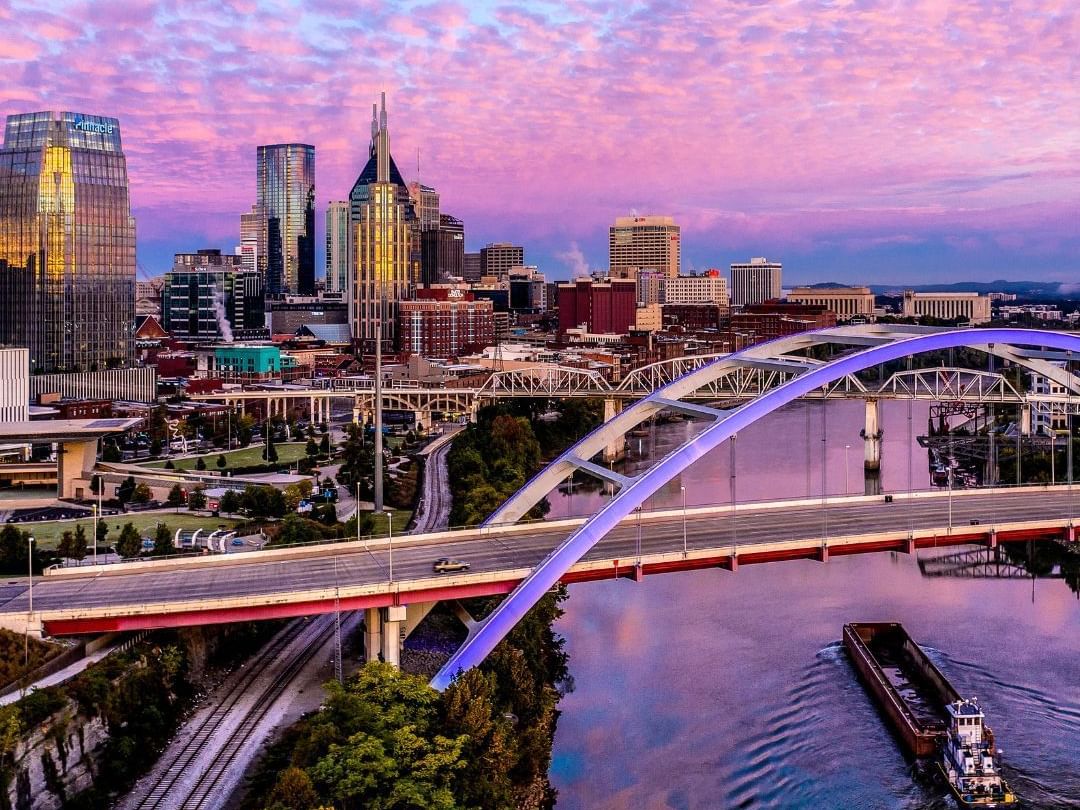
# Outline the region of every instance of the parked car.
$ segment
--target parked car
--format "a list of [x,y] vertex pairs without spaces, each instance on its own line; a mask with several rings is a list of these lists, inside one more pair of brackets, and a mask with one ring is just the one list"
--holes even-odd
[[443,557],[436,560],[433,565],[434,572],[439,573],[451,573],[467,571],[471,568],[468,563],[454,559]]

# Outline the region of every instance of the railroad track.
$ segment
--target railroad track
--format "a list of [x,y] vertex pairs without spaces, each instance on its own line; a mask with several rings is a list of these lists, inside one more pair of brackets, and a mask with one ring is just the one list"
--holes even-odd
[[[290,623],[244,665],[246,670],[232,682],[211,712],[199,722],[198,726],[169,764],[157,782],[150,786],[141,800],[133,806],[139,810],[161,810],[170,806],[201,807],[205,802],[205,795],[198,805],[189,805],[188,798],[178,805],[173,792],[178,783],[187,775],[192,764],[268,663],[277,660],[283,651],[313,624],[298,618]],[[297,652],[270,685],[261,693],[241,725],[245,724],[250,715],[261,710],[260,719],[270,707],[265,702],[267,695],[279,681],[282,673],[288,670],[290,679],[308,659],[308,654],[316,644],[313,640]],[[328,617],[327,627],[316,633],[315,640],[325,640],[325,635],[333,630],[333,615],[314,620],[325,621]],[[270,703],[279,696],[288,682],[287,678],[277,690]],[[200,779],[200,785],[207,777],[205,772]],[[229,763],[237,755],[234,751]],[[232,741],[232,734],[226,744]]]
[[227,738],[219,754],[213,760],[211,766],[204,771],[186,799],[180,805],[181,810],[205,810],[213,798],[223,798],[216,791],[240,752],[248,743],[255,728],[265,717],[273,705],[310,658],[334,633],[334,614],[326,614],[313,620],[312,625],[322,624],[311,640],[298,650],[263,691],[241,722]]

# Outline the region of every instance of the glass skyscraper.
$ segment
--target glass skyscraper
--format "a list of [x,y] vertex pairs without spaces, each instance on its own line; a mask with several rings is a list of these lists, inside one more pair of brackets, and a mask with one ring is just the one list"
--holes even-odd
[[315,293],[315,147],[307,144],[276,144],[257,147],[257,206],[263,215],[258,256],[260,268],[265,274],[267,292],[274,297],[288,293],[310,295]]
[[130,213],[128,181],[118,119],[70,112],[45,111],[8,116],[0,159],[0,344],[28,347],[31,369],[38,372],[105,369],[132,360],[136,263],[135,252],[135,222]]

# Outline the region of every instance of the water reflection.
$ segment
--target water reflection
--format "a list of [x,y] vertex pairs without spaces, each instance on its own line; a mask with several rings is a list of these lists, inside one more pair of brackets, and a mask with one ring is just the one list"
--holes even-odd
[[[559,630],[567,637],[576,689],[563,703],[552,772],[564,808],[864,807],[869,808],[949,807],[944,788],[904,755],[858,681],[837,642],[844,622],[901,620],[963,693],[979,697],[1004,749],[1009,780],[1032,807],[1080,806],[1080,604],[1076,598],[1077,567],[1060,546],[1007,547],[997,564],[1025,574],[1049,573],[1052,579],[997,577],[923,575],[931,555],[882,554],[742,567],[737,573],[715,570],[573,586]],[[821,493],[820,405],[796,405],[740,435],[735,467],[738,499],[792,497]],[[825,479],[830,493],[852,491],[862,487],[861,403],[829,405]],[[927,450],[909,442],[907,404],[884,407],[883,490],[929,487]],[[724,502],[730,489],[730,454],[723,447],[656,495],[649,507],[677,505],[684,485],[689,504]],[[552,497],[553,514],[585,513],[601,494],[577,491]],[[668,450],[696,426],[681,422],[642,439],[653,453]],[[915,402],[910,434],[925,432],[927,410]],[[806,480],[807,444],[814,463]],[[940,571],[963,560],[935,564]]]

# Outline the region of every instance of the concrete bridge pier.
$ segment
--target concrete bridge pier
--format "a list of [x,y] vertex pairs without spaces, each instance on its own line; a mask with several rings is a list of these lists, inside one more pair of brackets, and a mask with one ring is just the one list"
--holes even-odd
[[[604,448],[602,458],[605,463],[611,463],[621,460],[625,454],[625,440],[621,435],[610,441]],[[622,401],[614,398],[605,398],[604,403],[604,413],[603,418],[605,424],[614,419],[623,409]]]
[[1030,403],[1026,403],[1021,406],[1020,417],[1020,432],[1022,436],[1030,436],[1032,432],[1032,408]]
[[365,630],[365,652],[366,660],[370,661],[377,658],[399,669],[402,643],[416,628],[437,603],[433,601],[415,603],[405,606],[394,606],[366,609],[364,618]]
[[880,427],[880,411],[878,399],[869,398],[865,402],[865,414],[864,429],[860,432],[864,442],[864,471],[876,473],[880,471],[882,440],[883,432]]

